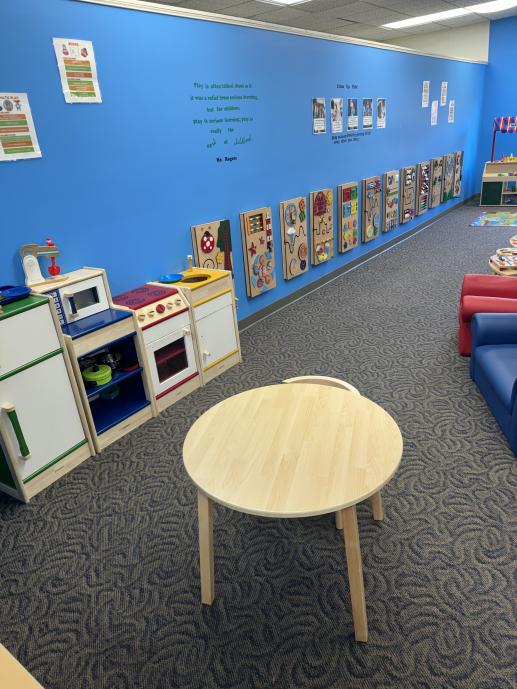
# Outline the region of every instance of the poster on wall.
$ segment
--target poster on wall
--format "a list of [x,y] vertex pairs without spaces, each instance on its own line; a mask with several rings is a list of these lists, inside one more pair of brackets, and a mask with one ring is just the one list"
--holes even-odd
[[377,101],[377,125],[376,123],[377,128],[385,129],[386,125],[386,98],[378,98]]
[[448,82],[446,81],[442,81],[441,85],[440,106],[445,106],[447,102],[447,96]]
[[371,129],[373,126],[373,98],[363,98],[363,129]]
[[42,156],[36,133],[28,100],[27,93],[0,93],[0,161],[14,161],[22,159],[38,158]]
[[331,129],[332,133],[341,133],[343,130],[343,98],[331,98]]
[[313,130],[313,134],[326,134],[326,98],[312,98],[312,110]]
[[422,90],[422,108],[428,107],[429,105],[430,82],[431,81],[423,81]]
[[433,126],[437,124],[438,118],[438,100],[434,100],[432,101],[431,110],[431,126]]
[[91,41],[60,38],[53,38],[53,42],[64,96],[67,103],[102,103],[93,46]]
[[448,114],[448,123],[454,123],[455,119],[455,100],[453,99],[449,101]]
[[348,99],[347,120],[347,130],[358,130],[358,99]]

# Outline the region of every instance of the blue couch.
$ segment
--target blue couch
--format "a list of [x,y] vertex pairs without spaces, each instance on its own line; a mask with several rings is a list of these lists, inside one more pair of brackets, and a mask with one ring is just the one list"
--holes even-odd
[[471,377],[476,383],[509,442],[514,454],[517,454],[517,313],[478,313],[473,317],[471,325],[472,339],[472,355],[470,365]]

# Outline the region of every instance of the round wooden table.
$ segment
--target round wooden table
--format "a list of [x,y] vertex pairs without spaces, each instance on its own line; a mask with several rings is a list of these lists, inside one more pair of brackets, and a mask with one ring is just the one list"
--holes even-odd
[[335,512],[341,516],[344,538],[356,640],[367,641],[367,621],[356,509],[356,503],[373,496],[374,518],[383,518],[379,491],[393,476],[401,460],[403,444],[399,428],[391,416],[379,406],[361,395],[327,386],[311,384],[281,384],[246,391],[222,401],[203,414],[192,426],[185,439],[183,454],[186,470],[198,489],[198,503],[201,597],[203,603],[211,604],[214,598],[213,501],[240,512],[275,518],[305,517]]

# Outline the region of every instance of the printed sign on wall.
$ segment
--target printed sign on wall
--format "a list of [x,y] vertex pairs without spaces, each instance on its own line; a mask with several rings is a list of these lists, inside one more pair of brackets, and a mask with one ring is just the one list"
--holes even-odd
[[37,137],[28,100],[27,93],[2,93],[0,97],[0,161],[15,161],[21,159],[37,158],[42,156]]
[[91,41],[58,38],[54,38],[53,42],[61,80],[64,97],[67,103],[102,103],[93,46]]

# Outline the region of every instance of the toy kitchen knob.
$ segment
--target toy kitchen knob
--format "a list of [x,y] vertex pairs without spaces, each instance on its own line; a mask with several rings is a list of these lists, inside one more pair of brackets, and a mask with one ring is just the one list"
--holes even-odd
[[177,298],[176,298],[174,302],[176,306],[180,306],[182,302],[181,303],[181,299]]
[[166,306],[168,307],[166,308],[170,310],[173,309],[173,305],[172,302],[167,302]]
[[162,304],[158,304],[156,307],[156,309],[157,313],[161,314],[165,312],[165,306]]
[[141,321],[145,320],[146,315],[142,313],[138,315],[138,320]]
[[153,310],[149,310],[147,313],[148,316],[150,317],[154,317],[155,313],[154,308]]

